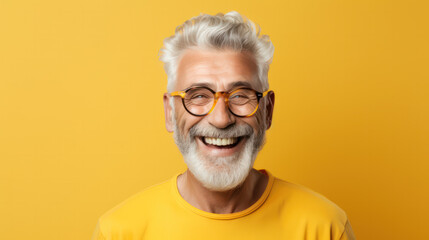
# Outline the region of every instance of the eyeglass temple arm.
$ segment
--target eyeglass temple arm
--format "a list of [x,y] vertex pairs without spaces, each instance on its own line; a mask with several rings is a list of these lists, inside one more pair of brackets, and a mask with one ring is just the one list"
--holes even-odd
[[186,94],[186,92],[184,91],[174,91],[176,92],[172,92],[171,91],[170,96],[181,96],[179,97],[184,98]]
[[268,90],[264,92],[262,94],[263,98],[264,97],[272,90]]
[[262,93],[258,93],[261,94],[258,96],[263,97],[264,97],[272,90],[268,90]]

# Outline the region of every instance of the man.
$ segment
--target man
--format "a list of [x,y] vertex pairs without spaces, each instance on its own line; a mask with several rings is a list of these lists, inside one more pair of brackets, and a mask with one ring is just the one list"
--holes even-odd
[[165,182],[147,189],[127,200],[101,217],[94,235],[94,239],[255,239],[322,240],[355,239],[346,215],[340,208],[322,196],[303,187],[277,179],[267,171],[253,169],[253,163],[264,142],[265,132],[271,125],[274,103],[274,92],[269,90],[267,77],[274,50],[268,36],[259,36],[259,31],[251,21],[245,20],[236,12],[214,16],[202,15],[187,21],[176,29],[176,34],[165,40],[161,58],[168,76],[168,92],[164,96],[165,117],[167,130],[174,133],[174,138],[188,167],[187,171]]

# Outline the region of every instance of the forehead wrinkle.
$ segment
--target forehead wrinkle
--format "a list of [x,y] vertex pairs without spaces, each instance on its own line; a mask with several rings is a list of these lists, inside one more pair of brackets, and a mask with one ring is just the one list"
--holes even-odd
[[[219,91],[222,90],[224,91],[229,89],[231,85],[238,85],[234,82],[249,82],[251,86],[257,84],[257,77],[256,64],[251,55],[243,53],[230,51],[198,50],[190,50],[184,54],[180,62],[178,70],[178,80],[181,84],[180,89],[185,89],[190,86],[189,82],[194,84],[197,83],[205,83],[210,86],[213,90]],[[213,89],[215,85],[218,89]]]
[[221,65],[214,67],[210,67],[209,65],[197,63],[184,70],[183,80],[193,82],[191,85],[188,85],[183,88],[184,89],[195,86],[206,86],[216,91],[219,89],[226,90],[230,90],[236,87],[249,87],[255,89],[256,87],[254,83],[257,82],[254,75],[249,78],[247,70],[239,70],[239,67],[230,69],[226,69]]

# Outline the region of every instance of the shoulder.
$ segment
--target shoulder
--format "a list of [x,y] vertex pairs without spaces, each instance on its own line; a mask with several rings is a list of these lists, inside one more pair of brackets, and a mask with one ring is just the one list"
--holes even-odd
[[271,206],[276,208],[281,218],[285,228],[293,226],[293,232],[310,236],[317,236],[318,239],[355,239],[346,214],[342,209],[333,202],[324,196],[306,187],[275,178],[270,197]]
[[115,229],[123,231],[127,229],[132,229],[146,224],[147,220],[158,213],[160,208],[165,208],[168,204],[165,203],[171,199],[169,196],[171,189],[171,180],[169,180],[159,184],[149,187],[130,197],[108,211],[100,217],[99,222],[100,231],[105,232],[110,232]]
[[273,187],[270,198],[271,197],[281,205],[282,211],[286,211],[289,215],[294,215],[295,219],[306,219],[306,221],[316,223],[328,223],[326,222],[335,223],[344,226],[347,221],[347,215],[342,209],[333,202],[324,196],[306,187],[276,178]]

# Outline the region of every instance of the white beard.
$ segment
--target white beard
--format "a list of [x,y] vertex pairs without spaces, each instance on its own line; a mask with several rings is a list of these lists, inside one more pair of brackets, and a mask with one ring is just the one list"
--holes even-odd
[[[199,124],[194,125],[190,130],[188,136],[183,136],[178,127],[174,116],[173,115],[174,131],[174,136],[175,142],[182,154],[189,170],[204,187],[213,191],[226,191],[235,188],[244,182],[253,166],[257,154],[262,147],[265,139],[265,131],[261,131],[254,133],[253,129],[247,124],[229,126],[227,130],[223,129],[219,129],[212,126],[199,126]],[[195,136],[214,136],[226,138],[229,137],[242,136],[244,133],[246,137],[240,141],[246,141],[242,151],[238,152],[231,156],[223,157],[215,157],[201,154],[198,150]]]

